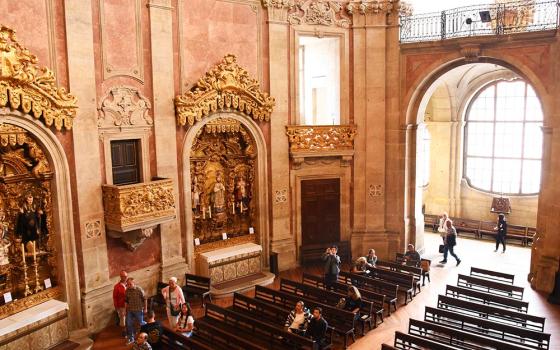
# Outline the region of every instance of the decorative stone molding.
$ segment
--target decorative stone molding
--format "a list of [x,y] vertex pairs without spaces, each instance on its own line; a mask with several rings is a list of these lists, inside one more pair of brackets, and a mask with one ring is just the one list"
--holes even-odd
[[148,99],[142,95],[138,90],[133,87],[119,86],[111,89],[108,94],[104,97],[98,110],[98,128],[129,127],[152,127],[153,121],[149,113],[151,105]]
[[379,184],[376,185],[370,184],[368,188],[368,196],[371,198],[382,197],[384,194],[384,189],[383,185]]
[[462,56],[464,56],[466,61],[469,62],[477,62],[481,53],[481,49],[480,45],[474,44],[467,44],[469,45],[464,45],[460,47],[460,52]]
[[175,211],[176,209],[175,199],[173,193],[173,181],[170,179],[156,179],[153,181],[122,186],[106,185],[102,186],[106,226],[108,230],[120,232],[125,232],[150,227],[174,219],[176,215]]
[[306,158],[317,157],[341,157],[341,166],[349,166],[354,154],[354,139],[357,128],[353,125],[327,126],[296,126],[286,126],[290,149],[290,153],[294,169],[299,169]]
[[352,24],[351,20],[347,15],[343,5],[337,1],[298,0],[294,2],[292,6],[290,6],[290,12],[288,15],[288,22],[293,25],[299,25],[304,24],[313,25],[336,26],[344,28],[350,28]]
[[128,250],[133,252],[144,243],[145,240],[151,237],[155,230],[157,226],[153,226],[135,230],[125,233],[109,230],[108,235],[113,238],[119,239],[127,246]]
[[85,223],[85,227],[86,239],[95,239],[101,237],[103,233],[103,226],[102,221],[101,219],[97,219],[95,220],[88,221]]
[[63,88],[58,88],[55,83],[55,74],[47,68],[36,65],[38,58],[16,40],[15,31],[1,24],[0,29],[0,107],[9,107],[31,115],[36,119],[41,119],[49,127],[54,125],[57,130],[64,128],[71,129],[73,120],[76,116],[77,104],[77,99]]
[[222,62],[206,73],[191,90],[175,98],[175,104],[178,124],[182,126],[187,124],[191,125],[216,112],[228,112],[235,111],[252,118],[257,121],[269,121],[275,102],[274,98],[270,97],[267,93],[260,90],[260,86],[258,81],[249,77],[248,72],[237,64],[237,59],[235,55],[229,54],[223,58]]
[[279,190],[275,190],[275,204],[279,204],[287,202],[287,189],[283,189]]
[[293,0],[263,0],[263,6],[266,8],[278,8],[278,9],[291,7],[292,5]]
[[400,11],[399,0],[354,0],[347,3],[346,9],[349,14],[353,15],[358,13],[362,15],[371,14],[387,14],[391,13],[396,10]]
[[54,288],[49,288],[32,295],[22,298],[13,301],[2,306],[2,312],[0,315],[0,320],[17,313],[52,299],[57,299],[62,296],[62,292],[60,287],[52,287]]

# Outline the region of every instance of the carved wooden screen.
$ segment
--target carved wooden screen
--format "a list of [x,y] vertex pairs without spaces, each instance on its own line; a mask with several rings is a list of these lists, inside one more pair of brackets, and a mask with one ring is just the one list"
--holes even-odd
[[318,180],[305,180],[301,182],[301,211],[302,233],[302,246],[310,244],[340,242],[340,179],[320,179]]

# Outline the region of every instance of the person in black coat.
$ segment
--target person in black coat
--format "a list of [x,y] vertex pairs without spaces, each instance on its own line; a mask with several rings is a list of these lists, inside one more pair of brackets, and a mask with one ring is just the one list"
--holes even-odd
[[505,243],[505,239],[507,234],[507,224],[504,213],[500,213],[498,216],[498,222],[496,228],[495,226],[495,230],[497,230],[496,239],[496,247],[495,252],[497,252],[499,247],[500,242],[501,243],[503,247],[503,249],[502,253],[505,253],[506,247]]
[[325,279],[324,277],[325,282],[325,286],[328,290],[332,289],[332,285],[338,281],[338,277],[340,270],[340,266],[341,262],[340,258],[337,254],[337,245],[333,245],[327,249],[323,255],[322,259],[325,263]]
[[329,343],[326,337],[326,332],[328,327],[328,323],[322,316],[322,309],[319,307],[315,307],[313,310],[313,316],[310,321],[308,325],[307,330],[305,334],[315,342],[313,349],[316,350],[320,350],[329,345]]
[[452,225],[452,221],[448,220],[446,223],[447,230],[447,234],[445,238],[444,257],[440,263],[444,264],[447,263],[447,259],[448,253],[452,255],[455,258],[457,267],[461,263],[461,259],[455,254],[454,249],[456,245],[456,239],[457,235],[456,228]]

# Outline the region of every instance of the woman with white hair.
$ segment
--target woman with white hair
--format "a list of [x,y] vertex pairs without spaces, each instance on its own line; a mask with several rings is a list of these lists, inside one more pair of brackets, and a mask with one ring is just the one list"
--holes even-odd
[[162,294],[166,303],[167,316],[169,322],[170,328],[175,328],[178,319],[181,311],[181,305],[185,303],[184,295],[182,290],[177,284],[177,278],[172,276],[169,280],[169,285],[162,289]]

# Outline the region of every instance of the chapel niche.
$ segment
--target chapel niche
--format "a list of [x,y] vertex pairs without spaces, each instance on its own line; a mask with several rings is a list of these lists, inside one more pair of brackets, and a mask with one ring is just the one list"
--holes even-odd
[[223,234],[227,232],[227,239],[239,240],[244,237],[246,241],[257,241],[255,230],[257,202],[257,191],[255,178],[256,148],[254,140],[248,131],[237,119],[222,117],[208,122],[197,134],[193,143],[190,156],[192,214],[195,245],[209,246],[217,245],[213,242],[225,241]]
[[[57,284],[57,267],[53,221],[52,186],[54,174],[43,149],[32,135],[22,128],[8,124],[0,124],[0,269],[0,295],[10,292],[12,300],[29,299],[27,306],[56,296]],[[20,310],[5,310],[7,315]],[[11,303],[4,306],[12,308],[17,304]],[[4,298],[0,298],[1,306],[4,302]]]

